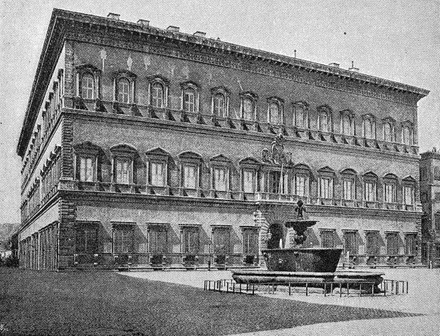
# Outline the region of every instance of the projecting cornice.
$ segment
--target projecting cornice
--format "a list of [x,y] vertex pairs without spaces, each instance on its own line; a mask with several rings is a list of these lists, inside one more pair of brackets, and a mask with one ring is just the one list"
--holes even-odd
[[[17,153],[23,157],[31,133],[41,105],[57,60],[60,54],[65,38],[84,33],[90,33],[91,30],[111,35],[118,34],[123,36],[130,40],[144,37],[150,40],[166,44],[172,44],[178,49],[183,46],[195,47],[203,51],[205,59],[200,54],[200,61],[204,62],[208,54],[230,55],[245,63],[262,62],[276,68],[319,73],[325,76],[334,76],[340,80],[344,80],[403,93],[410,94],[415,102],[427,95],[429,91],[424,89],[332,66],[321,64],[300,59],[242,46],[198,35],[184,33],[174,30],[165,30],[147,25],[142,22],[136,23],[74,12],[57,9],[54,8],[40,58],[18,144]],[[310,84],[301,78],[297,78],[293,75],[287,77],[293,80]],[[262,72],[276,76],[278,72],[271,70]],[[328,83],[312,83],[315,85],[328,87]],[[153,48],[150,52],[163,53]],[[248,68],[258,68],[255,64]],[[245,66],[237,69],[247,70]],[[196,62],[198,57],[192,57]],[[217,58],[212,62],[217,63]]]

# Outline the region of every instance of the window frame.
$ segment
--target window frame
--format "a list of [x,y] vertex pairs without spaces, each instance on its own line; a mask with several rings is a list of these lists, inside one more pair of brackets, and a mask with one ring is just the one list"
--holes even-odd
[[[169,87],[170,83],[168,79],[160,75],[157,75],[153,76],[147,77],[148,83],[148,105],[149,105],[154,108],[168,108],[169,104]],[[154,101],[154,88],[156,85],[160,85],[162,90],[162,95],[161,106],[157,106],[153,103]]]
[[[220,118],[226,118],[229,116],[230,92],[226,87],[220,86],[221,87],[216,87],[211,89],[211,111],[212,115],[213,115]],[[217,99],[215,99],[219,96],[223,97],[223,111],[219,110],[217,104]]]
[[[349,136],[355,136],[355,117],[354,113],[350,110],[344,110],[340,112],[340,132],[342,135]],[[345,122],[348,117],[348,132],[346,132]]]
[[[102,71],[94,66],[90,64],[83,64],[75,67],[75,76],[76,80],[75,93],[76,97],[80,97],[86,100],[101,99],[101,83]],[[83,96],[83,77],[89,74],[92,78],[92,82],[93,86],[92,91],[92,98],[86,97]],[[62,84],[60,89],[59,96],[57,99],[61,99],[64,89]],[[62,83],[61,79],[62,75],[58,74],[59,82]]]
[[[310,122],[309,121],[309,105],[305,102],[301,101],[297,101],[299,102],[292,103],[292,126],[296,127],[300,129],[309,129]],[[300,108],[303,112],[302,113],[302,121],[301,126],[298,122],[298,110],[300,110]]]
[[[363,200],[366,202],[377,202],[378,198],[378,179],[376,175],[372,173],[367,173],[363,175]],[[370,191],[368,187],[367,189],[367,184],[372,186],[371,190]],[[369,196],[372,195],[372,197]]]
[[[377,135],[376,118],[371,114],[367,114],[362,116],[363,121],[362,122],[362,135],[364,138],[369,140],[373,140],[377,139]],[[369,126],[369,130],[367,133],[368,128],[367,127],[367,122],[369,123],[370,127]],[[371,136],[367,136],[370,134],[371,132]]]
[[[113,101],[122,104],[128,105],[136,103],[136,82],[137,76],[130,71],[126,70],[121,70],[113,74]],[[128,94],[127,92],[128,97],[127,101],[122,101],[118,98],[120,98],[120,84],[125,80],[128,84]]]
[[[121,254],[132,254],[136,253],[135,242],[135,223],[127,222],[128,223],[122,222],[112,222],[112,254],[118,255]],[[121,246],[118,246],[117,239],[117,232],[122,232],[129,233],[128,239],[122,233],[121,242]],[[126,241],[129,240],[128,245],[129,246],[125,246]]]
[[[169,239],[168,228],[166,224],[156,223],[149,223],[147,228],[148,240],[148,254],[158,255],[165,254],[169,253]],[[163,232],[165,236],[165,245],[158,249],[159,242],[163,240],[157,237]],[[155,244],[153,245],[152,241],[155,241]]]
[[[328,167],[325,167],[318,170],[318,194],[320,199],[332,200],[335,196],[335,177],[336,179],[335,173],[332,169]],[[325,186],[325,181],[329,181],[327,182],[327,186]],[[325,197],[328,196],[330,197]]]
[[[212,250],[214,255],[228,255],[232,254],[232,245],[231,236],[233,231],[231,225],[211,225],[211,232]],[[224,234],[226,242],[225,241],[224,247],[220,247],[220,244],[218,244],[218,240],[224,240],[217,237],[218,233]],[[221,244],[224,241],[220,241]]]
[[[387,142],[392,143],[396,141],[396,133],[395,135],[396,129],[396,124],[395,126],[396,121],[392,118],[391,117],[387,117],[387,118],[382,119],[382,125],[383,141]],[[387,124],[389,127],[389,134],[387,133],[386,128]]]
[[[317,107],[317,125],[318,131],[326,133],[332,133],[333,131],[333,125],[332,110],[329,106],[325,105],[324,105]],[[323,123],[323,116],[325,116],[326,124],[325,123],[325,128],[324,130]]]
[[[181,83],[181,111],[185,112],[186,113],[199,113],[200,111],[200,89],[199,85],[191,81],[187,81],[189,82]],[[191,103],[193,107],[193,110],[187,108],[186,95],[190,93],[191,92],[193,93],[194,101]]]
[[[90,255],[93,254],[97,254],[99,250],[99,227],[97,222],[89,221],[75,221],[75,254],[79,254],[82,255],[86,254]],[[84,248],[80,249],[78,245],[79,236],[78,235],[81,231],[84,235]],[[87,239],[86,231],[92,233],[92,240]],[[91,245],[90,250],[87,246]],[[88,242],[92,244],[88,244]]]
[[[180,230],[180,241],[181,253],[188,255],[196,255],[200,253],[201,249],[201,242],[200,238],[201,232],[201,225],[197,224],[179,224]],[[187,246],[187,238],[192,236],[196,237],[195,238],[195,244],[191,244],[191,239],[189,239],[189,243]],[[191,233],[195,235],[191,235]]]
[[[250,255],[257,256],[259,253],[259,230],[257,227],[251,226],[241,226],[242,240],[242,252],[244,256]],[[251,246],[251,245],[255,245],[256,246]],[[246,236],[248,237],[246,240]]]
[[[240,119],[242,119],[246,121],[256,121],[257,119],[257,109],[258,95],[250,91],[246,91],[248,92],[244,92],[240,93]],[[245,101],[250,101],[251,105],[251,111],[247,112],[247,114],[245,115]],[[249,118],[245,117],[246,116],[249,116]]]
[[[135,160],[137,156],[137,150],[133,147],[129,145],[123,144],[121,145],[117,145],[110,148],[111,156],[112,154],[112,183],[119,185],[128,185],[136,183],[135,174]],[[119,160],[124,161],[128,161],[129,163],[128,168],[129,166],[128,177],[128,183],[123,183],[122,181],[118,181],[117,170],[117,165]]]
[[[90,142],[86,142],[79,144],[73,145],[75,156],[74,154],[75,162],[75,178],[78,182],[87,183],[97,182],[99,180],[98,175],[99,158],[99,154],[100,148]],[[88,158],[92,160],[92,181],[85,181],[81,179],[81,158]]]
[[[276,97],[269,97],[267,100],[267,123],[277,126],[278,125],[284,125],[284,102],[285,101],[280,98]],[[276,108],[277,115],[276,120],[273,120],[273,108]]]

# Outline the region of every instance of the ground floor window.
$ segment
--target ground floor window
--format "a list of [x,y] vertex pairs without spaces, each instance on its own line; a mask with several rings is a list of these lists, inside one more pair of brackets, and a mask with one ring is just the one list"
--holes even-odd
[[229,254],[230,252],[230,228],[213,228],[213,244],[214,254],[223,255]]
[[149,241],[149,252],[155,254],[164,254],[168,252],[168,233],[166,227],[161,225],[153,225],[149,227],[148,237]]
[[113,227],[113,252],[117,254],[120,253],[134,253],[134,227],[131,225],[118,225]]
[[336,246],[335,241],[335,234],[336,236],[335,230],[323,230],[320,232],[321,238],[321,246],[325,248],[333,248]]
[[399,251],[398,246],[398,234],[396,233],[388,233],[386,238],[387,242],[387,254],[390,255],[398,255]]
[[358,250],[357,233],[356,231],[346,231],[348,232],[344,232],[344,247],[345,253],[349,253],[350,255],[354,255],[358,254]]
[[200,235],[198,227],[183,227],[181,232],[182,236],[182,251],[183,253],[192,254],[196,254],[199,252],[199,248],[200,242],[199,235]]
[[77,254],[93,254],[98,252],[98,228],[93,224],[88,225],[85,223],[76,227],[75,248]]
[[405,254],[408,255],[415,255],[416,253],[416,234],[407,234],[405,238]]
[[258,231],[252,228],[248,228],[250,229],[243,229],[243,254],[246,255],[257,255],[258,253]]
[[371,255],[375,256],[380,255],[380,237],[379,232],[373,231],[372,232],[368,232],[366,236],[366,254]]

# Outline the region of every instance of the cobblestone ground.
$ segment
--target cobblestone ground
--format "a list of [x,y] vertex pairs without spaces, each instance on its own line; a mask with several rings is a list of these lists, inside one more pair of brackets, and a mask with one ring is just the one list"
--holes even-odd
[[[279,292],[275,294],[267,294],[263,296],[285,300],[291,300],[317,304],[308,319],[315,319],[316,323],[310,320],[293,328],[268,330],[243,334],[256,336],[271,335],[277,336],[290,335],[324,335],[328,336],[337,335],[440,335],[440,269],[381,269],[387,279],[409,281],[409,293],[404,295],[380,296],[371,297],[365,296],[361,297],[355,296],[346,297],[332,296],[325,297],[321,294],[306,295],[299,293],[289,296],[284,292]],[[200,288],[203,287],[203,280],[214,280],[231,278],[231,273],[227,271],[218,271],[214,272],[174,272],[152,273],[131,273],[127,275],[147,279],[181,284]],[[356,312],[344,310],[348,307],[366,308],[365,312],[367,317],[355,316]],[[320,323],[323,317],[340,316],[340,322]],[[300,316],[292,316],[293,320]]]

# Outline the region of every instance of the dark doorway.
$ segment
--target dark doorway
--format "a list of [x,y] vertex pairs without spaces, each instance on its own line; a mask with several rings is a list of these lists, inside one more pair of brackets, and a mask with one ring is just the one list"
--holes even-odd
[[270,239],[267,242],[267,248],[269,249],[280,248],[280,240],[282,241],[281,245],[283,248],[285,243],[284,234],[284,227],[283,225],[279,223],[275,223],[275,224],[270,225],[268,231]]

